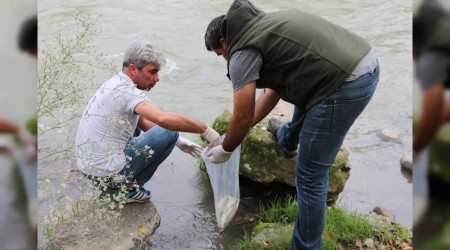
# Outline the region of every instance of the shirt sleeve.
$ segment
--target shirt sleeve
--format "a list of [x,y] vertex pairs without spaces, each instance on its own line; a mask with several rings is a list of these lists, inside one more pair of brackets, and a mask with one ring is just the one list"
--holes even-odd
[[263,63],[261,54],[258,50],[249,48],[235,52],[230,59],[229,71],[231,80],[233,85],[233,91],[235,92],[237,91],[252,81],[259,80],[259,73]]
[[422,89],[424,90],[435,84],[439,82],[444,82],[448,77],[447,73],[450,62],[450,58],[442,53],[436,52],[426,52],[421,56],[417,62],[416,69],[417,73],[416,75],[420,82]]

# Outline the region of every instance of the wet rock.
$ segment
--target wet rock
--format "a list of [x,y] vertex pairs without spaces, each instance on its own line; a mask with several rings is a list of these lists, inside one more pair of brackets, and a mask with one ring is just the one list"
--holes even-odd
[[378,206],[374,208],[373,211],[375,213],[382,216],[387,217],[392,221],[395,221],[395,216],[387,209],[383,207],[379,206]]
[[[110,195],[114,192],[108,189],[103,192],[93,188],[90,181],[82,175],[71,161],[58,167],[64,170],[63,174],[58,174],[58,178],[42,179],[39,188],[39,229],[43,237],[39,240],[40,249],[145,249],[151,245],[148,236],[152,235],[160,225],[160,216],[152,202],[142,203],[128,203],[119,208],[118,203],[112,200]],[[52,176],[52,169],[44,168],[40,173],[42,177]],[[59,189],[65,196],[61,197],[54,191]],[[43,230],[48,230],[48,234]]]
[[[271,133],[267,131],[267,127],[268,117],[259,124],[253,127],[247,135],[241,145],[241,150],[239,174],[259,183],[266,183],[279,182],[290,186],[295,187],[295,158],[291,159],[284,156],[278,148],[275,138]],[[328,203],[329,205],[335,202],[339,194],[343,189],[346,182],[349,177],[351,168],[348,159],[348,150],[345,148],[341,148],[330,171],[328,197]],[[221,134],[225,134],[231,115],[230,111],[226,111],[216,119],[211,126]]]
[[367,216],[368,220],[374,223],[381,223],[385,225],[397,224],[395,217],[392,213],[385,208],[384,207],[376,206]]
[[405,155],[401,158],[400,162],[401,166],[401,169],[406,171],[410,173],[412,173],[413,158],[412,155],[408,154],[410,155]]
[[[115,236],[101,241],[95,245],[104,249],[148,249],[152,245],[148,240],[148,236],[152,235],[159,226],[160,224],[160,217],[156,210],[155,205],[151,202],[146,203],[133,203],[125,204],[121,210],[121,214],[120,218],[122,222],[119,227],[117,232],[113,232]],[[93,245],[92,240],[88,238],[90,237],[85,235],[81,239],[73,238],[77,235],[72,235],[70,240],[59,242],[59,246],[64,249],[92,249]],[[79,226],[84,228],[88,227],[97,228],[94,224],[99,222],[97,221],[93,221],[92,225],[86,224]],[[95,231],[93,230],[92,236],[95,236]]]
[[386,141],[396,142],[400,142],[400,133],[397,131],[384,129],[377,132],[377,136],[383,140]]

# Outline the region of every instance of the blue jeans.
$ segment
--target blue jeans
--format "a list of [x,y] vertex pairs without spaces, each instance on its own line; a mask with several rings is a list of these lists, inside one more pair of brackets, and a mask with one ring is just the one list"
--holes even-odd
[[[167,158],[174,148],[179,136],[178,132],[167,130],[159,126],[155,126],[145,132],[140,133],[139,135],[131,139],[124,150],[124,152],[127,158],[127,166],[119,172],[119,174],[126,177],[128,181],[132,182],[135,181],[140,186],[142,186],[149,181],[160,164]],[[153,152],[150,156],[148,153],[150,148]]]
[[338,89],[306,111],[296,106],[294,110],[292,121],[284,124],[278,131],[277,137],[279,146],[294,150],[300,143],[300,148],[296,160],[296,184],[298,204],[299,209],[293,235],[292,243],[290,249],[321,249],[327,196],[329,171],[348,131],[356,119],[368,104],[375,91],[379,78],[379,65],[373,72],[363,75],[354,81],[344,82]]

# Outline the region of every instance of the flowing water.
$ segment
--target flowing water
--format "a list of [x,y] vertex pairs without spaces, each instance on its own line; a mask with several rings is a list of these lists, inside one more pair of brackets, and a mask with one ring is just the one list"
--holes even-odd
[[[412,188],[410,176],[401,172],[399,162],[402,155],[411,153],[412,113],[412,87],[411,27],[412,5],[410,0],[385,1],[351,0],[327,1],[322,0],[282,1],[254,0],[253,3],[267,12],[285,9],[297,8],[318,14],[365,37],[375,50],[381,66],[381,76],[378,89],[370,104],[351,129],[344,143],[350,152],[351,174],[338,204],[363,213],[368,213],[376,206],[383,206],[394,214],[398,222],[410,228],[412,224]],[[205,49],[203,37],[207,26],[211,19],[226,12],[231,1],[208,1],[204,0],[182,1],[152,1],[128,2],[113,0],[102,3],[85,0],[59,1],[41,0],[38,5],[39,21],[39,39],[49,41],[55,31],[71,36],[74,28],[71,14],[75,11],[100,17],[96,25],[100,32],[93,42],[116,63],[119,72],[123,53],[134,40],[150,40],[165,52],[169,60],[158,84],[148,94],[151,101],[166,110],[173,111],[210,123],[226,109],[232,110],[232,87],[226,76],[226,61]],[[151,239],[154,249],[224,249],[242,233],[237,230],[228,230],[220,237],[215,222],[213,198],[208,180],[199,169],[195,159],[175,149],[166,161],[162,164],[146,187],[152,191],[152,199],[161,217],[161,225]],[[74,123],[70,134],[51,134],[51,141],[64,141],[67,136],[74,136],[78,124]],[[387,139],[380,135],[381,130],[389,130],[399,135],[397,139]],[[95,79],[99,85],[109,76],[101,75]],[[195,135],[185,134],[187,138],[195,139]],[[49,136],[41,142],[49,144]],[[92,95],[92,89],[87,95]]]

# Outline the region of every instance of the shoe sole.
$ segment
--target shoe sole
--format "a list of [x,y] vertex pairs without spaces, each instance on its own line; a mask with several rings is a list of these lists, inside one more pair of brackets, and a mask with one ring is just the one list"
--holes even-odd
[[117,202],[119,202],[124,204],[129,203],[145,203],[150,201],[151,197],[147,198],[149,199],[145,199],[139,200],[127,198],[121,199],[112,198]]

